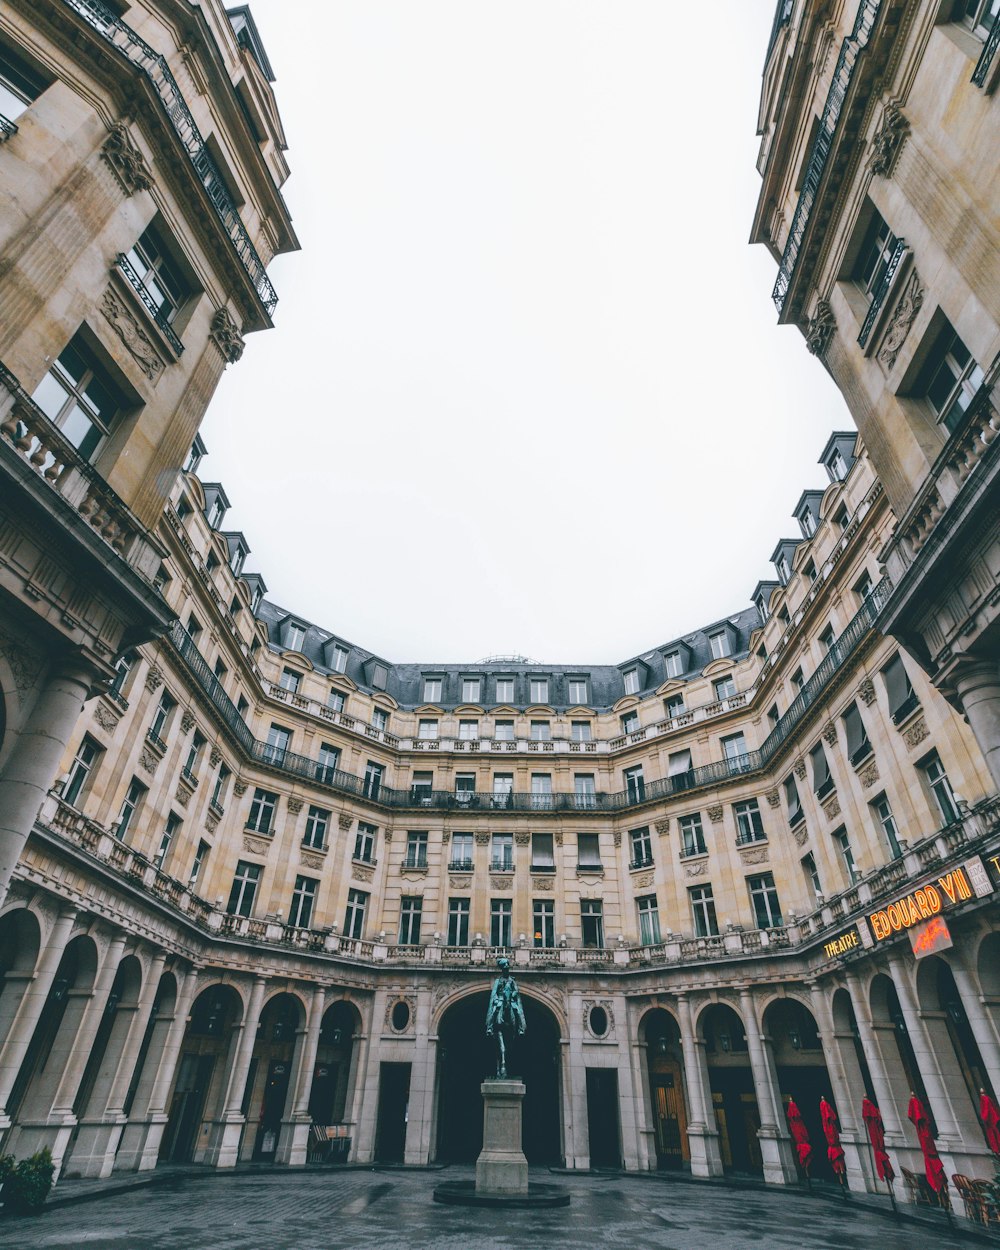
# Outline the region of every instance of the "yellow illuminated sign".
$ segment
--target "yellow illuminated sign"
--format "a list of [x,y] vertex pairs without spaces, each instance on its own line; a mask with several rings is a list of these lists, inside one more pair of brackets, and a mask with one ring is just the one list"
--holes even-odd
[[861,945],[860,938],[857,929],[853,928],[824,944],[824,952],[829,959],[841,957]]
[[941,912],[945,907],[973,898],[973,891],[964,868],[957,868],[938,878],[936,884],[928,884],[879,910],[869,914],[868,920],[873,935],[877,941],[882,941],[901,931],[930,920]]

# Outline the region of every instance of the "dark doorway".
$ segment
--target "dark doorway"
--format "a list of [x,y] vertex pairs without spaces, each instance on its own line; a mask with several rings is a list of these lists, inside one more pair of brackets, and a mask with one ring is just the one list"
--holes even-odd
[[184,1054],[181,1059],[166,1130],[160,1152],[161,1160],[173,1162],[189,1162],[193,1156],[207,1092],[210,1084],[215,1061],[215,1055]]
[[331,1125],[336,1121],[333,1111],[335,1094],[338,1085],[339,1069],[337,1064],[319,1062],[315,1067],[309,1105],[309,1112],[313,1123],[320,1125]]
[[[439,1028],[437,1159],[450,1162],[474,1162],[482,1149],[483,1109],[480,1085],[494,1074],[496,1065],[495,1043],[484,1034],[488,996],[487,992],[466,997],[447,1009]],[[516,1039],[509,1060],[510,1071],[526,1085],[522,1119],[522,1147],[530,1165],[559,1165],[562,1161],[560,1122],[560,1044],[558,1023],[549,1009],[522,993],[526,1024],[525,1036]]]
[[379,1094],[375,1150],[376,1162],[389,1163],[402,1163],[404,1159],[411,1066],[407,1063],[384,1063],[380,1064]]
[[273,1159],[276,1152],[282,1117],[288,1092],[291,1065],[290,1061],[272,1059],[269,1064],[263,1094],[259,1125],[255,1143],[254,1158],[264,1160]]
[[620,1168],[621,1164],[618,1083],[618,1075],[616,1069],[600,1069],[588,1068],[586,1072],[589,1145],[590,1163],[592,1168]]

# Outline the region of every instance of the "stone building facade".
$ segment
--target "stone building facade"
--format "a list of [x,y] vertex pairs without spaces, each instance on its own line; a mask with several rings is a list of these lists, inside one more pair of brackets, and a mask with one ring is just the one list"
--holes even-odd
[[[834,433],[819,457],[826,481],[794,502],[795,538],[781,538],[747,608],[615,665],[540,666],[512,656],[472,664],[397,664],[269,600],[243,534],[225,528],[229,498],[203,471],[200,439],[158,469],[142,533],[155,562],[156,614],[109,642],[104,683],[53,739],[51,776],[36,776],[10,886],[0,908],[0,1147],[20,1155],[47,1143],[65,1174],[100,1176],[185,1159],[225,1168],[247,1159],[305,1162],[320,1125],[358,1162],[475,1158],[482,1125],[478,1086],[491,1061],[482,1025],[494,957],[507,952],[516,968],[529,1026],[514,1062],[526,1082],[526,1145],[532,1162],[758,1173],[778,1184],[797,1178],[784,1101],[794,1096],[817,1142],[821,1094],[837,1105],[852,1188],[875,1188],[860,1109],[865,1094],[879,1103],[895,1160],[915,1167],[920,1154],[905,1113],[911,1089],[927,1100],[948,1172],[987,1172],[989,1158],[975,1112],[979,1088],[1000,1091],[1000,933],[994,895],[1000,879],[1000,803],[982,741],[918,661],[880,626],[896,592],[881,562],[899,531],[899,507],[863,430]],[[268,70],[246,12],[201,11],[229,67]],[[0,767],[15,759],[32,728],[11,663],[0,675],[7,712]],[[75,21],[94,4],[50,2],[41,12]],[[2,464],[23,448],[5,426]],[[1,162],[28,131],[27,121],[0,151]],[[781,16],[777,41],[799,29]]]

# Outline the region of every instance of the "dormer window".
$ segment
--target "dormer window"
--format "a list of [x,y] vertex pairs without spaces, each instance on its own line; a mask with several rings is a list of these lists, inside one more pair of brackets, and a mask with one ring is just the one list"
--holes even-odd
[[718,659],[728,657],[731,653],[731,644],[727,630],[720,630],[713,633],[708,636],[711,653],[714,659]]
[[580,678],[571,678],[568,683],[568,696],[570,705],[583,705],[587,703],[588,699],[587,680]]
[[544,678],[532,678],[530,682],[530,699],[533,704],[544,704],[548,702],[549,696],[549,687],[548,680]]
[[289,650],[300,651],[303,645],[305,637],[305,627],[295,623],[291,623],[286,626],[286,630],[284,642],[285,648]]
[[184,464],[183,468],[185,473],[195,473],[207,452],[205,445],[200,435],[196,435]]
[[263,591],[260,586],[255,586],[251,595],[251,611],[255,613],[261,602],[263,595]]
[[839,449],[835,449],[832,454],[827,464],[830,474],[834,481],[842,481],[846,478],[848,471],[847,462]]
[[682,675],[684,671],[684,661],[680,650],[674,650],[665,654],[664,659],[666,674],[669,677],[678,677]]
[[372,669],[371,684],[374,689],[383,690],[386,688],[388,673],[386,666],[377,662]]
[[231,569],[234,575],[238,577],[242,571],[247,554],[241,547],[237,547],[233,554],[230,564]]
[[215,529],[220,524],[225,513],[225,508],[221,500],[216,498],[213,502],[207,514],[207,520],[210,528]]
[[333,662],[332,667],[335,672],[342,673],[346,671],[348,656],[349,652],[346,648],[340,645],[335,645],[333,652]]
[[788,560],[783,553],[775,562],[776,571],[779,579],[783,585],[787,584],[791,576],[791,572]]
[[462,683],[462,701],[465,703],[478,703],[480,700],[481,683],[479,678],[463,678]]
[[624,690],[627,695],[637,694],[640,689],[640,676],[637,668],[632,668],[624,672]]
[[423,689],[423,701],[426,703],[440,703],[442,696],[442,692],[443,682],[441,678],[425,678]]
[[817,525],[816,519],[811,510],[806,509],[800,514],[799,519],[802,530],[805,537],[810,537],[815,533]]

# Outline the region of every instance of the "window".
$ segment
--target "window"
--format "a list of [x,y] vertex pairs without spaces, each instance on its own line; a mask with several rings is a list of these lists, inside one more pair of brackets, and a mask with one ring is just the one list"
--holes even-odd
[[438,736],[438,721],[435,719],[420,719],[418,722],[418,738],[422,740],[437,740]]
[[193,641],[197,640],[202,631],[202,626],[195,615],[192,612],[189,616],[186,631],[188,635]]
[[797,693],[801,693],[804,688],[805,682],[803,670],[800,666],[790,677],[791,683]]
[[730,774],[745,771],[749,766],[749,761],[746,742],[744,734],[741,732],[721,738],[724,760],[727,762]]
[[700,813],[694,813],[679,818],[679,828],[681,836],[681,852],[682,856],[706,854],[706,846]]
[[291,731],[277,724],[272,723],[268,732],[264,750],[264,759],[266,763],[279,766],[283,764],[291,739]]
[[554,904],[552,900],[534,899],[533,904],[533,943],[535,947],[546,948],[555,948]]
[[231,772],[224,763],[220,763],[210,803],[211,806],[221,813],[226,795]]
[[531,838],[531,871],[553,872],[555,869],[553,837],[552,833],[532,833]]
[[574,777],[574,799],[575,807],[580,810],[594,810],[596,806],[596,789],[595,776],[591,774],[582,774],[576,773]]
[[530,736],[532,741],[541,742],[545,742],[550,741],[550,722],[541,720],[532,720],[530,723]]
[[346,703],[346,695],[341,691],[335,688],[330,690],[327,701],[327,706],[332,710],[339,713],[344,711]]
[[40,382],[32,398],[85,460],[92,460],[103,440],[108,434],[123,404],[123,396],[78,332]]
[[497,703],[512,703],[514,698],[514,680],[511,678],[497,678],[495,682],[495,698]]
[[831,651],[836,641],[836,636],[833,624],[829,624],[819,635],[819,642],[824,651],[828,653]]
[[303,846],[316,850],[323,850],[326,845],[327,834],[332,813],[328,810],[315,805],[309,805],[302,842]]
[[423,701],[426,703],[440,703],[442,696],[442,692],[443,682],[441,678],[424,678]]
[[846,531],[850,522],[850,515],[846,506],[842,504],[832,519],[842,534]]
[[13,122],[35,101],[45,88],[46,82],[27,65],[4,49],[0,47],[0,114],[9,121]]
[[278,800],[278,795],[257,786],[254,793],[246,826],[247,829],[263,834],[272,834],[273,826]]
[[834,788],[834,782],[831,775],[825,749],[821,741],[810,752],[812,770],[813,788],[817,798],[822,799],[832,792]]
[[940,422],[951,432],[955,430],[984,379],[984,372],[952,327],[946,321],[944,331],[939,336],[925,369],[926,383],[925,393]]
[[470,803],[475,793],[476,783],[476,773],[457,773],[455,779],[455,792],[456,798],[459,803]]
[[723,630],[712,633],[708,637],[711,654],[714,659],[725,658],[731,654],[731,649],[729,636],[727,631]]
[[782,917],[777,893],[772,873],[768,872],[749,877],[747,882],[751,905],[758,929],[767,929],[782,925]]
[[295,880],[288,920],[288,924],[292,927],[301,928],[308,928],[311,922],[318,881],[314,878],[298,875]]
[[838,847],[846,870],[848,881],[852,884],[858,880],[860,875],[857,869],[848,833],[846,827],[841,827],[833,832],[833,840]]
[[808,580],[811,583],[816,580],[817,572],[814,561],[811,559],[802,567],[802,573]]
[[373,728],[378,731],[384,731],[388,728],[389,716],[388,711],[377,707],[372,709],[371,723]]
[[584,679],[573,679],[571,678],[568,683],[568,696],[570,705],[583,705],[587,703],[588,699],[588,694],[587,681]]
[[949,780],[942,764],[936,752],[932,752],[919,763],[918,767],[923,775],[926,784],[934,799],[935,805],[944,824],[950,824],[959,820],[960,815],[956,799]]
[[593,741],[592,725],[589,721],[571,721],[571,741],[579,743]]
[[783,783],[787,813],[790,826],[794,826],[804,819],[804,814],[802,810],[796,782],[794,774],[790,774]]
[[733,809],[737,824],[737,843],[744,843],[762,840],[766,838],[757,799],[751,799],[733,804]]
[[599,835],[595,833],[581,833],[577,835],[578,867],[581,870],[597,871],[602,869],[602,864],[599,843]]
[[176,706],[176,702],[168,692],[164,691],[161,695],[155,710],[147,736],[162,748],[165,744],[163,738],[167,730],[170,714]]
[[494,736],[497,741],[513,742],[515,739],[515,729],[513,720],[497,720],[495,723]]
[[480,699],[480,692],[481,684],[479,678],[464,678],[462,681],[462,701],[465,703],[478,703]]
[[451,839],[451,856],[448,869],[460,871],[471,871],[473,867],[473,833],[453,833]]
[[852,703],[847,707],[842,715],[842,719],[846,734],[846,748],[851,765],[857,765],[872,753],[872,748],[868,738],[867,731],[856,704]]
[[157,868],[162,868],[175,836],[182,823],[180,817],[171,811],[167,817],[157,852],[153,858],[153,862]]
[[359,821],[356,833],[353,855],[353,859],[366,863],[374,863],[377,827],[369,823]]
[[805,537],[809,538],[815,533],[817,525],[816,517],[810,509],[806,508],[799,515],[800,526]]
[[879,213],[873,210],[871,220],[865,232],[855,265],[851,273],[852,279],[870,301],[879,293],[886,276],[898,240]]
[[637,765],[623,770],[623,776],[628,804],[642,802],[645,797],[645,786],[643,766]]
[[890,713],[894,724],[899,724],[909,716],[919,705],[901,655],[897,653],[882,670],[882,676],[888,696]]
[[635,868],[646,867],[653,863],[650,834],[648,825],[628,831],[631,845],[631,858],[630,867]]
[[789,580],[791,575],[791,571],[788,558],[783,552],[775,562],[775,566],[778,578],[782,585],[786,585]]
[[228,673],[228,670],[221,658],[217,658],[214,665],[214,674],[219,681],[223,682]]
[[736,693],[736,687],[735,682],[732,676],[728,675],[713,682],[714,696],[717,701],[721,701],[733,697]]
[[422,868],[427,868],[427,857],[428,835],[427,831],[408,831],[407,836],[407,841],[403,867],[407,869]]
[[767,712],[767,717],[769,728],[772,729],[776,728],[780,719],[780,714],[778,704],[774,702]]
[[883,793],[875,798],[869,805],[876,823],[883,831],[892,858],[899,858],[903,854],[893,813],[887,796]]
[[359,939],[363,937],[369,894],[353,888],[348,890],[348,894],[343,933],[346,938]]
[[123,702],[122,696],[124,693],[126,684],[137,657],[135,652],[126,652],[116,661],[114,675],[109,686],[109,693],[116,702]]
[[384,665],[376,663],[372,669],[371,685],[373,689],[382,690],[386,688],[388,674],[388,670]]
[[411,780],[411,801],[418,805],[428,806],[432,803],[433,789],[433,773],[429,771],[414,771]]
[[800,862],[807,884],[819,902],[823,901],[823,891],[814,855],[811,851],[805,855]]
[[853,592],[858,598],[859,601],[862,605],[866,599],[870,594],[873,588],[872,578],[866,570],[852,588]]
[[335,672],[342,673],[346,672],[347,664],[349,653],[348,649],[340,645],[335,645],[333,652],[333,662],[332,667]]
[[129,786],[121,807],[117,826],[114,830],[115,836],[124,841],[128,831],[147,791],[146,787],[134,777]]
[[246,917],[252,914],[262,870],[260,865],[244,861],[238,861],[227,907],[227,913]]
[[490,919],[490,944],[494,947],[510,947],[512,943],[512,900],[495,898],[491,900]]
[[513,774],[505,773],[495,773],[493,777],[493,784],[492,807],[497,808],[507,808],[511,806],[514,779]]
[[656,944],[661,941],[657,901],[655,894],[637,898],[636,902],[639,924],[640,944],[644,946]]
[[69,771],[62,798],[71,806],[76,806],[102,751],[98,743],[86,735],[80,745]]
[[466,898],[450,898],[448,906],[448,945],[454,947],[464,947],[469,945],[470,900]]
[[468,719],[459,720],[459,739],[465,741],[470,741],[477,740],[479,735],[479,724],[478,720]]
[[632,734],[638,732],[640,725],[639,715],[637,711],[631,710],[620,717],[621,730],[623,734]]
[[781,624],[786,627],[790,624],[790,615],[787,606],[783,605],[779,608],[778,615],[778,619]]
[[301,650],[305,636],[305,626],[293,623],[287,626],[285,636],[284,645],[287,650],[297,651]]
[[366,765],[363,784],[363,796],[373,799],[378,799],[384,775],[384,766],[369,760]]
[[536,810],[551,810],[553,806],[551,774],[533,773],[531,777],[531,807]]
[[603,904],[601,900],[591,899],[581,899],[581,919],[582,943],[584,947],[599,948],[604,947],[603,914]]
[[543,678],[533,678],[530,682],[530,701],[534,704],[543,704],[548,702],[548,680]]
[[640,689],[640,678],[638,669],[634,668],[627,670],[624,674],[624,690],[626,694],[638,694]]
[[422,896],[404,896],[400,899],[400,915],[399,944],[404,945],[419,945],[422,908]]
[[197,780],[197,769],[201,752],[205,745],[206,741],[205,737],[195,730],[190,743],[182,772],[187,778],[193,781]]
[[665,654],[664,659],[665,669],[667,677],[678,677],[682,675],[684,671],[684,665],[680,650],[673,650]]
[[335,783],[337,770],[339,766],[340,749],[328,743],[321,743],[315,773],[317,781],[330,785]]
[[200,875],[203,869],[211,848],[208,842],[200,839],[188,881],[189,888],[193,888],[197,882]]
[[711,885],[693,887],[688,889],[694,927],[695,937],[706,937],[719,934],[713,892]]
[[493,833],[491,840],[491,857],[490,866],[492,871],[509,872],[513,870],[513,835],[509,833]]
[[963,0],[959,13],[964,24],[968,26],[978,35],[987,38],[1000,11],[1000,0]]
[[237,710],[239,715],[245,718],[245,715],[249,708],[249,704],[245,697],[240,694],[237,698]]
[[846,477],[849,470],[847,463],[843,455],[839,449],[834,449],[827,461],[827,467],[832,480],[836,482],[843,481]]
[[668,718],[675,718],[683,714],[685,710],[685,704],[683,695],[678,694],[668,697],[664,702],[665,713]]
[[190,293],[190,288],[177,265],[169,256],[159,233],[152,225],[146,229],[126,255],[126,261],[138,279],[156,310],[157,319],[170,323]]

